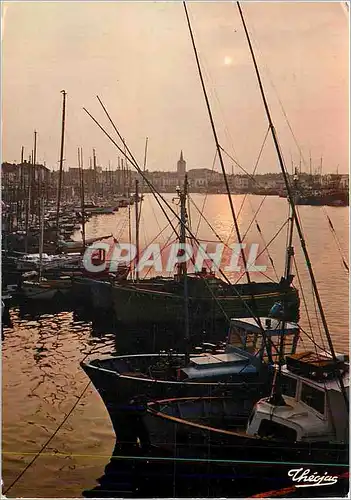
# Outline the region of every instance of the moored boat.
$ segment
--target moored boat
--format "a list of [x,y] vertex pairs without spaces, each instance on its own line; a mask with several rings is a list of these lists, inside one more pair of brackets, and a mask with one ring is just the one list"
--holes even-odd
[[[205,276],[196,274],[187,276],[189,292],[189,318],[191,323],[203,323],[220,319],[224,317],[247,317],[247,307],[252,308],[254,298],[257,314],[263,315],[272,308],[275,303],[281,301],[285,301],[286,319],[292,321],[299,320],[299,298],[297,289],[283,280],[279,283],[269,282],[231,285],[212,275]],[[112,297],[116,318],[123,323],[153,323],[157,318],[157,322],[173,322],[178,323],[183,320],[184,300],[183,290],[184,286],[182,280],[173,280],[152,283],[148,286],[141,286],[142,282],[133,284],[118,283],[112,287]]]
[[64,296],[68,295],[71,291],[72,287],[72,282],[70,276],[61,276],[60,278],[54,279],[48,279],[42,278],[36,281],[26,280],[22,281],[18,289],[18,295],[31,300],[51,300],[59,295]]
[[298,343],[299,329],[296,324],[286,322],[283,331],[281,320],[270,318],[261,318],[261,325],[265,335],[252,317],[240,320],[232,319],[225,349],[217,349],[213,346],[211,352],[191,355],[190,359],[184,354],[174,353],[161,353],[117,356],[96,356],[82,362],[81,366],[92,382],[103,400],[108,411],[119,442],[124,445],[134,442],[138,437],[134,427],[134,418],[139,419],[139,409],[148,401],[156,398],[177,397],[195,395],[205,397],[211,395],[232,394],[242,414],[247,416],[260,394],[266,393],[271,382],[272,364],[277,361],[277,345],[283,345],[287,353],[295,353]]
[[[272,464],[279,464],[278,468],[274,467],[275,478],[281,487],[291,486],[293,482],[292,475],[307,468],[311,475],[322,477],[326,480],[322,485],[328,485],[326,476],[335,477],[348,471],[349,463],[348,432],[348,417],[344,399],[336,374],[340,372],[348,392],[349,384],[349,370],[348,357],[338,354],[337,365],[331,357],[310,352],[287,356],[287,365],[281,369],[281,396],[277,399],[274,395],[258,401],[248,419],[239,412],[235,400],[230,397],[202,397],[162,399],[148,402],[146,413],[139,420],[141,446],[149,450],[150,456],[162,456],[171,460],[170,467],[177,467],[177,460],[195,463],[194,469],[206,477],[213,495],[217,496],[216,491],[223,491],[213,475],[220,462],[228,470],[233,468],[248,476],[253,473],[258,480],[272,472]],[[339,487],[342,492],[347,484],[347,479]],[[307,480],[304,484],[312,486]]]

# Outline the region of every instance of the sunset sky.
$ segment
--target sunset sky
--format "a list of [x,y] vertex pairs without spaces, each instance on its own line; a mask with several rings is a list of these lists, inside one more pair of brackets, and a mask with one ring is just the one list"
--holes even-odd
[[[149,137],[148,169],[153,170],[174,170],[182,148],[188,168],[212,167],[215,147],[198,75],[182,2],[3,2],[3,45],[2,52],[3,130],[2,161],[19,162],[22,144],[27,158],[33,148],[33,130],[38,130],[38,160],[56,169],[58,165],[61,121],[62,89],[67,90],[67,114],[65,167],[77,166],[77,146],[83,147],[86,165],[95,147],[99,165],[117,167],[117,153],[114,147],[84,112],[83,105],[108,127],[108,123],[96,98],[100,96],[137,159],[142,163],[145,137]],[[308,167],[310,151],[315,169],[323,156],[323,171],[347,173],[348,169],[348,77],[349,73],[348,14],[339,2],[302,3],[296,2],[244,3],[242,5],[257,56],[272,113],[286,162],[290,169],[292,159],[299,163],[299,151],[283,113],[283,109]],[[190,3],[188,7],[221,144],[247,171],[252,172],[267,130],[267,123],[253,67],[236,4],[230,2]],[[278,172],[279,168],[270,137],[265,147],[257,172]],[[226,166],[230,172],[232,162],[228,161]]]

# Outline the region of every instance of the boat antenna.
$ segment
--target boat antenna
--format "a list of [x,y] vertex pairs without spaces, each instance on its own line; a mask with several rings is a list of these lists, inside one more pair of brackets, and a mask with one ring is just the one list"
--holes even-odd
[[[291,186],[287,176],[286,169],[280,148],[276,131],[272,119],[262,82],[255,55],[242,10],[239,0],[237,4],[239,12],[249,47],[255,70],[261,95],[277,155],[279,163],[287,190],[288,198],[291,207],[292,215],[298,234],[309,274],[316,299],[321,319],[325,332],[329,347],[335,365],[337,361],[336,355],[331,337],[317,285],[314,273],[300,223],[296,209]],[[349,407],[348,398],[341,374],[336,370],[337,375],[342,393],[346,404],[347,412],[349,412]]]

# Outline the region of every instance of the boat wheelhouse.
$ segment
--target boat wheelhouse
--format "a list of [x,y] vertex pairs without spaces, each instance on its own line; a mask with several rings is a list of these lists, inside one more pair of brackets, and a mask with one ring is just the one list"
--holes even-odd
[[298,324],[283,321],[263,316],[260,320],[260,326],[254,318],[232,319],[230,325],[226,346],[224,351],[204,353],[198,356],[190,358],[189,365],[180,369],[179,374],[182,380],[191,379],[211,379],[220,380],[236,373],[251,375],[259,373],[262,362],[275,363],[279,361],[279,349],[283,346],[285,354],[295,354],[300,332]]
[[345,388],[349,393],[349,364],[347,355],[338,355],[336,364],[331,357],[308,351],[303,353],[287,356],[287,364],[282,369],[280,380],[280,390],[283,396],[281,404],[273,404],[270,398],[261,399],[255,406],[247,427],[247,433],[252,436],[278,438],[283,438],[292,442],[301,441],[311,442],[320,441],[348,442],[348,416],[344,398],[337,377],[337,371],[343,377]]

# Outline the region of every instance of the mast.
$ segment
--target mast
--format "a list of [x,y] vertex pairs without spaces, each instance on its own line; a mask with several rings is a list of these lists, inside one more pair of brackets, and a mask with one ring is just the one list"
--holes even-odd
[[208,113],[215,142],[216,148],[220,163],[222,172],[224,179],[228,198],[230,207],[238,242],[240,245],[240,252],[244,265],[246,278],[248,283],[251,284],[251,280],[247,266],[247,263],[244,251],[242,247],[242,239],[235,211],[233,202],[225,169],[222,153],[217,134],[207,93],[203,78],[195,42],[185,1],[183,1],[184,8],[191,39],[196,61],[199,75],[204,96]]
[[[285,356],[284,349],[284,336],[281,334],[279,345],[279,363],[275,368],[271,391],[269,400],[271,404],[279,406],[280,405],[285,405],[285,402],[281,393],[280,387],[281,387],[280,381],[281,377],[282,366],[284,363]],[[286,251],[286,258],[284,276],[285,283],[289,286],[292,280],[293,276],[291,275],[292,259],[294,255],[293,239],[294,221],[290,202],[288,199],[289,207],[288,232],[288,241]],[[283,317],[281,326],[281,330],[284,331],[286,323],[285,319],[286,301],[284,297],[283,302]],[[298,169],[295,167],[295,174],[293,178],[294,186],[294,191],[293,195],[295,196],[298,174],[297,176]]]
[[[316,299],[320,315],[332,357],[335,363],[337,361],[335,352],[321,300],[318,289],[314,273],[300,223],[297,215],[291,187],[287,175],[282,154],[280,148],[277,136],[268,105],[263,86],[254,51],[252,46],[251,41],[241,7],[239,2],[237,2],[239,12],[243,25],[252,58],[259,86],[262,99],[277,155],[279,163],[285,183],[291,208],[293,218],[298,234],[309,274]],[[341,374],[337,370],[337,374],[341,389],[346,405],[347,410],[349,413],[349,407],[348,398]]]
[[139,280],[139,271],[138,269],[140,252],[139,243],[139,221],[140,223],[139,214],[139,182],[136,178],[135,183],[135,218],[136,230],[135,228],[136,234],[136,254],[135,265],[136,263],[135,270],[135,276],[137,283]]
[[33,164],[34,166],[33,159],[34,155],[32,151],[32,155],[29,157],[28,170],[28,196],[26,209],[25,226],[25,234],[26,232],[25,241],[25,253],[28,253],[29,239],[30,235],[31,213],[31,208],[32,188],[32,184]]
[[[35,192],[37,187],[37,193],[36,204],[36,214],[38,214],[40,219],[41,210],[40,201],[41,197],[40,186],[40,180],[39,171],[36,172],[36,168],[37,146],[37,132],[38,131],[34,130],[34,139],[33,160],[33,165],[34,187],[34,195],[35,197]],[[35,182],[36,178],[37,177],[37,185]],[[37,201],[37,200],[39,200],[39,205]],[[36,175],[37,172],[37,176]]]
[[80,181],[80,195],[81,201],[82,223],[82,233],[83,251],[85,251],[86,242],[85,233],[85,207],[84,192],[84,188],[83,157],[83,152],[82,148],[78,148],[78,164],[80,176],[79,175]]
[[311,152],[310,150],[309,159],[309,168],[310,180],[312,177],[312,161]]
[[117,160],[117,189],[118,195],[120,195],[121,187],[121,169],[120,162],[120,158],[118,155]]
[[39,252],[39,281],[41,280],[42,274],[42,258],[44,242],[44,199],[42,196],[40,199],[40,231]]
[[93,172],[94,190],[94,194],[93,199],[95,204],[96,204],[96,200],[97,182],[97,170],[96,157],[96,153],[94,148],[93,151],[93,166],[94,174]]
[[[248,284],[252,284],[242,243],[243,243],[238,223],[232,198],[224,164],[221,147],[219,142],[206,89],[202,73],[199,59],[191,25],[185,0],[183,4],[193,48],[199,75],[208,113],[218,156],[220,162],[221,168],[225,183],[227,195],[232,216],[238,243],[240,246],[240,253],[244,266],[246,279]],[[258,314],[258,310],[253,289],[250,285],[250,293],[252,304],[253,316],[261,331],[265,345],[267,340],[264,328],[262,326],[261,320]],[[268,358],[270,363],[274,363],[269,349],[267,349]]]
[[64,157],[64,148],[65,128],[65,124],[66,102],[66,96],[67,94],[65,90],[62,90],[61,92],[63,96],[62,114],[61,135],[60,155],[59,172],[58,194],[57,199],[56,225],[56,238],[58,243],[59,227],[59,221],[60,209],[62,189],[63,165]]
[[[148,143],[148,137],[146,137],[145,144],[144,154],[143,169],[143,173],[145,177],[147,161]],[[141,193],[140,208],[139,218],[140,218],[141,212],[141,205],[143,200],[144,188],[144,176],[142,179]]]
[[121,162],[122,180],[122,194],[124,198],[126,195],[126,188],[125,171],[124,162],[124,158],[121,158]]
[[33,159],[33,164],[35,167],[36,163],[36,159],[37,147],[37,132],[38,131],[34,130],[34,142]]
[[[184,309],[185,345],[185,362],[188,363],[189,361],[189,342],[190,338],[189,329],[189,306],[188,287],[187,266],[187,262],[181,262],[179,268],[179,276],[183,278],[184,294]],[[188,181],[187,174],[185,174],[184,183],[183,189],[179,188],[178,195],[179,195],[180,203],[181,220],[180,225],[180,236],[179,241],[183,246],[183,250],[185,253],[186,235],[186,226],[188,218],[186,206],[187,197],[188,189]]]

